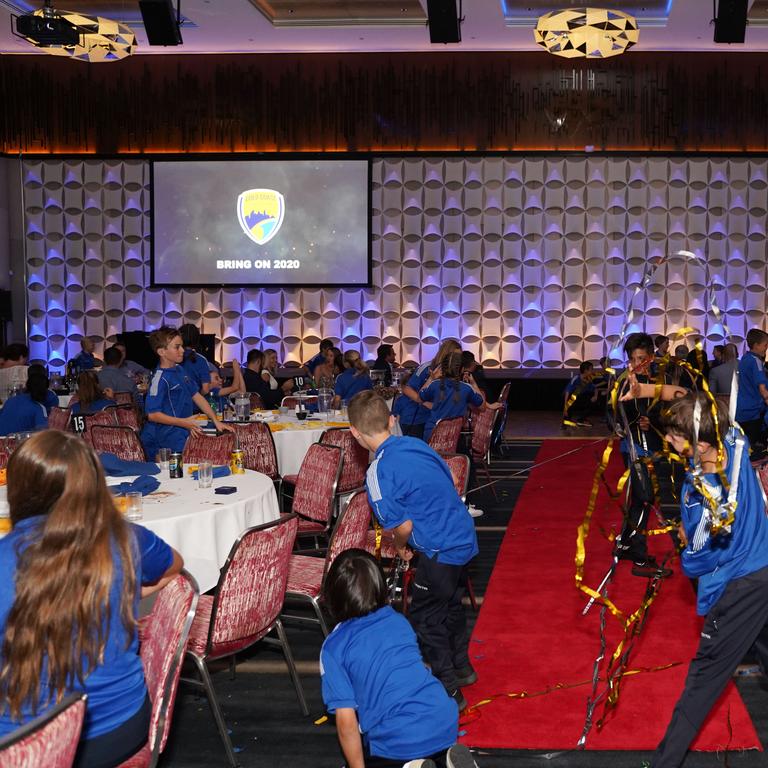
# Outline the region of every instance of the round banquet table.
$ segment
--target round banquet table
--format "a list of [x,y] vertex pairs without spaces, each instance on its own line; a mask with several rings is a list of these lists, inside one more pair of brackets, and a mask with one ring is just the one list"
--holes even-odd
[[[171,479],[165,471],[156,477],[162,482],[157,492],[143,497],[143,519],[140,524],[151,530],[183,555],[186,569],[196,578],[202,593],[217,585],[220,571],[235,540],[247,528],[277,519],[279,515],[278,502],[273,482],[265,475],[253,471],[214,479],[212,488],[199,490],[197,481],[192,479],[185,469],[185,478]],[[217,486],[234,486],[238,491],[228,495],[214,494]],[[132,480],[124,477],[108,477],[107,482],[111,485]]]
[[309,448],[313,443],[318,442],[326,429],[334,427],[349,427],[348,422],[339,420],[335,417],[327,421],[316,418],[299,421],[293,413],[281,414],[281,419],[268,423],[274,439],[280,474],[284,476],[288,474],[298,474],[302,462]]

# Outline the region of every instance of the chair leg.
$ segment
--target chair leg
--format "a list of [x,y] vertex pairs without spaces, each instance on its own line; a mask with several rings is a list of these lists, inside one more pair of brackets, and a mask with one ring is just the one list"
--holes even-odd
[[303,689],[295,664],[291,649],[281,620],[278,618],[275,623],[275,628],[277,632],[279,641],[284,655],[300,706],[301,711],[304,716],[309,716],[309,711]]
[[323,613],[322,608],[317,599],[313,598],[312,597],[311,602],[314,610],[318,618],[319,624],[324,637],[327,637],[329,633],[326,621]]
[[[483,459],[481,463],[481,467],[490,484],[492,480],[487,462]],[[490,487],[496,501],[499,500],[495,484],[491,484]]]
[[231,681],[236,679],[236,654],[232,654],[229,661],[230,677]]
[[191,655],[197,667],[199,673],[218,729],[224,745],[228,761],[232,768],[239,768],[240,764],[236,756],[228,734],[228,730],[220,707],[206,663],[195,655]]

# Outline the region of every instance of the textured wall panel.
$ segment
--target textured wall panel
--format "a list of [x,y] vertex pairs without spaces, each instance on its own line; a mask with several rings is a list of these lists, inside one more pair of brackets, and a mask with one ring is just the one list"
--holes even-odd
[[369,289],[162,289],[149,287],[148,165],[141,160],[29,161],[24,164],[27,290],[31,355],[58,367],[77,353],[82,335],[92,336],[100,353],[120,330],[152,329],[163,323],[193,322],[218,337],[220,359],[243,358],[250,347],[273,347],[283,361],[306,361],[325,335],[371,358],[380,340],[395,344],[401,361],[430,359],[442,338],[455,337],[490,366],[559,367],[602,356],[613,347],[648,259],[686,248],[708,260],[708,269],[682,258],[668,258],[649,287],[633,301],[639,315],[631,328],[666,334],[691,326],[711,345],[723,342],[725,330],[710,310],[706,286],[718,285],[717,298],[733,336],[740,342],[751,325],[766,325],[766,229],[768,213],[768,160],[737,158],[565,158],[555,156],[543,158],[391,158],[373,163],[373,287]]

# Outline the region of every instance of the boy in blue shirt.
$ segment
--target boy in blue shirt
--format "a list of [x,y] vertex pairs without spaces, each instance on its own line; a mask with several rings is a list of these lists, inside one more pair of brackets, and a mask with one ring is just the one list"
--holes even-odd
[[317,366],[325,363],[325,351],[334,349],[334,342],[330,339],[323,339],[320,343],[319,352],[310,359],[303,367],[308,373],[310,377],[313,377]]
[[183,358],[181,365],[187,375],[202,395],[207,395],[211,388],[210,379],[210,368],[207,359],[197,351],[200,343],[200,331],[192,324],[184,324],[177,330],[181,337],[184,348]]
[[583,361],[579,367],[579,374],[571,379],[564,392],[564,423],[566,419],[573,422],[578,426],[592,427],[586,417],[592,404],[597,401],[597,391],[593,380],[594,374],[594,365],[588,361]]
[[367,472],[366,487],[373,510],[380,524],[393,532],[395,546],[402,560],[410,561],[416,550],[420,555],[413,587],[409,618],[418,638],[425,658],[433,672],[462,709],[466,704],[460,687],[476,682],[477,676],[469,661],[466,618],[462,602],[466,581],[466,565],[479,552],[473,519],[457,494],[449,468],[440,456],[421,439],[391,436],[392,420],[384,399],[371,390],[357,394],[348,405],[351,432],[359,444],[376,454]]
[[[676,706],[666,733],[652,760],[652,768],[672,768],[681,764],[692,741],[738,665],[753,644],[764,670],[768,668],[768,523],[760,481],[750,463],[748,446],[740,428],[729,424],[728,412],[723,403],[717,400],[717,424],[714,420],[711,403],[704,394],[689,393],[673,403],[665,415],[666,439],[679,455],[688,459],[688,470],[680,494],[682,520],[680,533],[684,548],[681,554],[681,565],[686,575],[697,580],[697,613],[706,617],[698,650],[690,665],[684,690]],[[728,480],[728,489],[724,488],[718,469],[718,435],[724,447],[725,458],[722,470]],[[721,525],[736,502],[733,522],[713,531],[713,522]],[[698,436],[694,427],[696,415],[700,418]],[[708,504],[703,491],[714,501]],[[664,390],[661,396],[666,399],[670,395]]]
[[739,381],[736,414],[736,420],[742,428],[747,436],[754,453],[761,453],[765,448],[765,425],[763,420],[768,402],[768,377],[765,370],[765,356],[768,349],[768,334],[759,329],[753,328],[747,333],[746,340],[748,351],[738,363]]
[[339,623],[325,641],[320,654],[322,693],[327,710],[336,717],[337,734],[349,768],[401,768],[404,764],[411,768],[477,768],[468,748],[455,744],[458,730],[458,710],[441,685],[424,665],[414,633],[407,620],[388,605],[386,584],[379,565],[371,555],[359,549],[349,549],[340,554],[333,563],[324,584],[324,603]]
[[153,374],[151,383],[145,399],[146,422],[141,436],[147,455],[151,460],[155,457],[159,448],[168,448],[175,452],[183,451],[188,435],[200,433],[201,427],[200,422],[192,418],[195,406],[212,421],[217,431],[233,431],[232,427],[219,421],[200,391],[190,380],[180,365],[184,356],[184,346],[179,332],[175,328],[163,327],[149,335],[149,342],[159,359],[159,366]]

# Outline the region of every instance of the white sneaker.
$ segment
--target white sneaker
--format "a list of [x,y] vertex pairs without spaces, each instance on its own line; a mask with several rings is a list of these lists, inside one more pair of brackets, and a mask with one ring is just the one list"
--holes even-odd
[[402,768],[437,768],[436,764],[432,759],[426,758],[428,759],[420,759],[412,760],[404,764]]
[[469,514],[474,518],[481,517],[484,513],[484,511],[478,508],[474,504],[469,504],[468,507]]
[[451,747],[447,752],[447,761],[446,759],[447,768],[479,768],[473,757],[471,752],[466,746],[457,744]]

